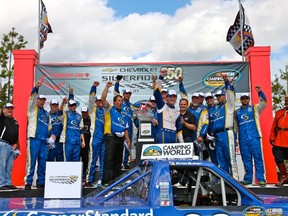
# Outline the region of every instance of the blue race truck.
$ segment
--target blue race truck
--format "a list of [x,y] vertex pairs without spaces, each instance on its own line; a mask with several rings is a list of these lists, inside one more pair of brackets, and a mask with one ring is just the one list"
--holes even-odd
[[272,195],[257,195],[242,185],[221,169],[209,162],[198,160],[156,160],[152,161],[143,161],[133,169],[124,174],[105,188],[97,188],[86,196],[80,199],[67,199],[21,198],[0,198],[0,215],[9,216],[9,215],[18,216],[44,216],[48,215],[59,216],[166,216],[190,216],[211,215],[216,216],[249,215],[274,215],[272,216],[288,215],[288,197],[283,197]]

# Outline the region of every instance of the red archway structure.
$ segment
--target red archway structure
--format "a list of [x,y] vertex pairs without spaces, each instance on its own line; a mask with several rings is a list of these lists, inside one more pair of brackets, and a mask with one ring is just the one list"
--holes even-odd
[[[14,162],[13,170],[12,174],[13,184],[18,185],[23,185],[24,183],[26,156],[26,144],[27,108],[30,92],[34,84],[34,70],[35,66],[38,62],[38,53],[33,50],[13,50],[14,58],[14,95],[13,102],[15,107],[14,114],[20,125],[20,143],[22,155]],[[267,183],[276,183],[277,181],[276,168],[272,153],[272,148],[269,142],[269,136],[272,123],[272,94],[270,72],[270,47],[251,47],[246,51],[245,55],[250,64],[250,85],[252,89],[257,85],[261,85],[267,97],[268,105],[261,115],[261,125],[263,136],[263,146],[265,163]],[[252,103],[258,103],[258,96],[256,92],[252,90],[252,96],[251,94]]]

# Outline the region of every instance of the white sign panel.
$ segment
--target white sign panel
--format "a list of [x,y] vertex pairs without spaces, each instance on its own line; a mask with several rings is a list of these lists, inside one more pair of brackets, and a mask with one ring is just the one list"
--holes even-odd
[[46,162],[46,166],[45,189],[44,198],[81,198],[82,192],[82,162]]
[[193,152],[193,143],[169,143],[167,144],[144,144],[142,148],[141,157],[141,159],[146,160],[146,159],[150,160],[159,159],[192,159],[194,153]]

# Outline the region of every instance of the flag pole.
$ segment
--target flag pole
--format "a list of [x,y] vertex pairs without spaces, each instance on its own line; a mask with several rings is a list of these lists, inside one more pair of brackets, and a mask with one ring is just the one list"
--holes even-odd
[[40,22],[41,12],[41,8],[40,8],[41,6],[40,1],[42,0],[38,0],[38,35],[37,33],[38,37],[38,61],[40,64]]
[[242,61],[244,61],[244,54],[243,39],[244,39],[243,36],[243,31],[244,17],[243,10],[241,2],[241,0],[238,0],[239,4],[240,21],[241,39],[241,48],[242,56],[241,54],[242,58]]

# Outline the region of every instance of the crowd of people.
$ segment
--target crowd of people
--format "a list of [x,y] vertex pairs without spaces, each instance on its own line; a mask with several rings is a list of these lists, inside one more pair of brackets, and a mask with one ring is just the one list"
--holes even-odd
[[[98,81],[93,82],[89,95],[88,107],[81,107],[81,114],[76,111],[77,103],[74,99],[74,90],[69,85],[69,96],[64,98],[61,102],[55,99],[50,100],[50,112],[44,109],[46,97],[40,94],[41,81],[37,81],[31,93],[28,105],[27,148],[25,186],[25,190],[31,190],[36,163],[38,163],[36,184],[37,188],[44,188],[46,161],[83,161],[83,183],[85,187],[99,187],[106,186],[121,174],[121,169],[129,169],[130,150],[133,137],[133,127],[139,127],[139,120],[133,111],[140,105],[136,103],[132,104],[130,100],[132,93],[130,89],[125,89],[122,96],[119,88],[122,76],[118,75],[115,83],[108,81],[101,94],[97,94]],[[241,107],[235,109],[236,98],[233,84],[224,73],[222,77],[225,83],[225,87],[214,94],[201,92],[193,93],[190,102],[183,81],[183,77],[179,77],[179,92],[181,96],[179,100],[179,111],[176,107],[178,93],[174,90],[163,89],[162,85],[167,74],[167,70],[161,69],[159,78],[153,77],[153,94],[144,104],[150,108],[153,115],[151,119],[152,135],[156,143],[176,143],[180,145],[185,142],[193,143],[194,149],[194,154],[203,160],[209,160],[230,174],[235,179],[239,180],[236,159],[236,148],[240,149],[245,171],[243,181],[244,185],[252,184],[254,172],[253,165],[254,160],[256,179],[260,186],[266,186],[266,178],[262,147],[262,138],[259,117],[268,102],[260,86],[255,86],[259,99],[259,104],[250,105],[250,94],[244,93],[240,96]],[[19,125],[13,117],[14,104],[8,103],[0,110],[0,155],[1,159],[0,172],[0,190],[16,189],[11,180],[11,175],[13,160],[21,153],[18,138]],[[270,142],[273,146],[273,154],[281,176],[276,186],[281,186],[288,181],[288,176],[284,162],[288,157],[287,139],[288,123],[286,116],[288,109],[288,95],[285,99],[285,108],[276,112],[271,131]],[[113,102],[109,103],[107,99],[108,91],[114,85],[114,93]],[[95,174],[98,166],[100,171],[99,179],[95,180]]]

